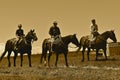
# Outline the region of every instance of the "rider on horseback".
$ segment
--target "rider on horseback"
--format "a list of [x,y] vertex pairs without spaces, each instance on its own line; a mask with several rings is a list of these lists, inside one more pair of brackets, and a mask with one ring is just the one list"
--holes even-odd
[[18,27],[19,29],[16,30],[16,35],[18,39],[18,40],[16,44],[16,49],[25,35],[24,34],[24,30],[22,28],[22,24],[19,24]]
[[[56,25],[58,24],[55,20],[53,23],[53,26],[50,28],[49,33],[51,37],[50,43],[51,41],[51,45],[53,48],[53,44],[57,44],[62,41],[61,38],[61,33],[59,27]],[[52,52],[52,47],[51,50]]]
[[90,39],[90,48],[92,43],[94,44],[97,36],[99,35],[98,30],[98,25],[96,23],[95,19],[93,19],[91,20],[92,24],[90,28],[91,28]]

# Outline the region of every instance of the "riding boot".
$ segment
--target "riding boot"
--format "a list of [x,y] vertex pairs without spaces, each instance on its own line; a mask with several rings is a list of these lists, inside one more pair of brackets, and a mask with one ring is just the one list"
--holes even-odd
[[20,42],[20,38],[16,43],[15,48],[13,49],[18,50],[18,46]]
[[88,45],[89,48],[91,48],[91,40]]
[[53,43],[51,43],[51,47],[50,52],[53,52]]
[[18,44],[17,42],[14,49],[17,51],[18,49]]
[[19,50],[18,49],[17,44],[14,48],[15,51]]

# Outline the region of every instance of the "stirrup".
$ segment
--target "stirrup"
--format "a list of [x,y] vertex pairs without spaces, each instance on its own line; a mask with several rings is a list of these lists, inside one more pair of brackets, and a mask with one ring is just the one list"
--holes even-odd
[[16,48],[15,46],[14,50],[18,50],[17,46]]
[[91,45],[87,46],[90,48],[91,48]]
[[52,50],[49,52],[53,53],[55,51]]

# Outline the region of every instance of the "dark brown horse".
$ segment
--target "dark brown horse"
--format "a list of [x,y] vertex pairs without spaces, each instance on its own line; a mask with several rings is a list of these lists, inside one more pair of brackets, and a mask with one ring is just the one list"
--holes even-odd
[[84,54],[86,47],[88,49],[87,53],[88,59],[89,61],[89,54],[91,49],[96,49],[96,59],[97,61],[98,53],[99,49],[102,49],[104,52],[105,58],[107,61],[106,48],[107,50],[106,46],[108,37],[109,38],[115,42],[117,42],[117,41],[114,31],[110,30],[112,31],[107,31],[97,36],[95,41],[93,45],[92,43],[90,48],[89,45],[90,43],[89,36],[85,36],[81,37],[80,42],[80,46],[78,50],[76,51],[78,51],[82,48],[83,48],[82,51],[82,61],[84,61]]
[[[67,67],[68,65],[67,59],[68,49],[68,44],[71,43],[72,43],[79,47],[79,45],[78,38],[77,40],[75,33],[74,35],[70,35],[63,37],[62,36],[63,45],[57,44],[56,44],[53,46],[53,50],[56,54],[56,59],[55,66],[57,66],[57,64],[58,58],[60,53],[64,53],[66,64]],[[48,57],[48,65],[50,68],[50,58],[52,54],[51,49],[51,45],[49,44],[51,44],[49,40],[50,39],[45,39],[43,42],[42,47],[42,51],[41,62],[42,64],[42,60],[44,56],[44,60],[46,64],[46,60],[47,52],[49,52]]]
[[31,54],[32,46],[31,42],[34,41],[36,41],[38,39],[35,32],[33,31],[35,30],[30,30],[30,32],[28,32],[28,33],[22,40],[18,46],[18,49],[17,50],[15,49],[17,41],[17,40],[18,39],[14,38],[7,40],[5,47],[5,49],[1,57],[0,58],[0,62],[8,51],[8,66],[10,67],[11,66],[10,57],[12,50],[14,53],[14,66],[16,66],[16,58],[18,54],[19,53],[20,53],[21,59],[21,66],[22,68],[23,54],[26,53],[28,54],[29,65],[31,68]]

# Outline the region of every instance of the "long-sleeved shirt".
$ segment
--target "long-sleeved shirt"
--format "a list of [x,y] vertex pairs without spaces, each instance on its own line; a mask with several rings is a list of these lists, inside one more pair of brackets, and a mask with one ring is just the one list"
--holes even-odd
[[52,26],[49,31],[49,34],[52,36],[60,35],[61,33],[59,27],[55,26]]
[[91,26],[91,34],[93,34],[93,33],[98,31],[98,25],[96,24],[92,25]]

